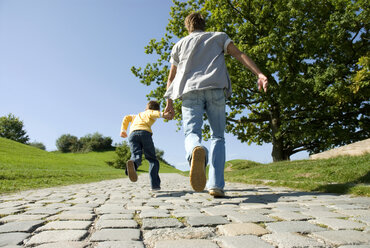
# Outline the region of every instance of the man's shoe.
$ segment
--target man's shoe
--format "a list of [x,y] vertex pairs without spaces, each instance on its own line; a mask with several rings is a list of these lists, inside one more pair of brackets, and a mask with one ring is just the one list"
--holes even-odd
[[196,192],[200,192],[204,190],[206,183],[206,173],[205,168],[206,152],[204,148],[199,146],[198,146],[193,149],[192,156],[190,172],[190,183],[192,187]]
[[161,189],[161,187],[157,187],[155,188],[151,188],[151,191],[160,191]]
[[223,190],[219,189],[210,189],[209,192],[209,194],[215,198],[224,198],[225,196],[225,194]]
[[128,160],[126,166],[127,166],[127,170],[129,178],[132,182],[136,182],[138,178],[136,171],[135,165],[133,161],[132,160]]

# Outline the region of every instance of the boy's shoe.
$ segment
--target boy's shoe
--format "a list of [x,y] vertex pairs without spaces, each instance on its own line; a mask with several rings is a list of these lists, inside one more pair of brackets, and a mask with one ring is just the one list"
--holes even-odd
[[221,198],[225,197],[225,194],[223,190],[215,188],[216,189],[211,189],[209,190],[209,194],[215,198]]
[[138,178],[136,171],[135,165],[133,161],[132,160],[128,160],[126,166],[127,166],[127,170],[129,178],[132,182],[136,182]]
[[160,191],[162,189],[159,187],[155,187],[157,188],[151,188],[151,191]]
[[205,166],[206,152],[204,148],[199,146],[198,146],[193,149],[192,156],[190,172],[190,183],[192,187],[196,192],[200,192],[204,190],[206,183],[206,175]]

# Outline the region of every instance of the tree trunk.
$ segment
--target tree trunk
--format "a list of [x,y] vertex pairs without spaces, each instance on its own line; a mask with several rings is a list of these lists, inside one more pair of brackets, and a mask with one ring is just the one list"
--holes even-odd
[[273,138],[273,143],[272,141],[273,146],[272,153],[271,153],[273,160],[273,162],[276,162],[285,160],[284,152],[282,142],[282,140],[280,139]]
[[286,160],[289,160],[289,155],[286,154],[284,148],[283,142],[283,138],[281,137],[280,128],[281,123],[280,120],[280,110],[279,106],[275,103],[276,104],[272,105],[271,112],[270,111],[271,117],[271,121],[272,139],[272,143],[273,147],[271,155],[272,155],[273,161],[274,162]]

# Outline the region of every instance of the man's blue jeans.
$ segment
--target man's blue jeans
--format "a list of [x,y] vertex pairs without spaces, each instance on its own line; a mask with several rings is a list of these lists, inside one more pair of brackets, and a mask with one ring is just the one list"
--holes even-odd
[[[211,89],[207,90],[199,90],[188,92],[182,96],[182,109],[183,125],[185,136],[185,143],[186,157],[189,162],[191,161],[192,151],[197,146],[201,146],[205,148],[207,156],[206,159],[206,165],[210,159],[209,177],[207,184],[207,189],[223,189],[225,185],[224,176],[225,154],[225,142],[224,135],[226,123],[225,102],[225,97],[223,89]],[[211,142],[209,155],[206,148],[201,145],[202,137],[203,114],[206,113],[211,129]]]
[[137,169],[141,165],[143,150],[145,157],[149,163],[149,172],[151,184],[151,188],[159,188],[161,181],[159,175],[159,162],[156,157],[155,151],[155,147],[152,138],[152,133],[144,130],[137,130],[132,132],[129,136],[129,142],[131,153],[131,160],[133,160]]

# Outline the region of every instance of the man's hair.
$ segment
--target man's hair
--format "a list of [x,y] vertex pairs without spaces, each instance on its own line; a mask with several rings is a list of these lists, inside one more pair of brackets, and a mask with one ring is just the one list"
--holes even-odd
[[185,26],[190,34],[192,32],[195,30],[200,30],[204,31],[205,29],[205,20],[202,15],[198,12],[196,12],[189,14],[185,19]]
[[151,101],[149,101],[147,105],[148,107],[148,109],[153,110],[160,110],[160,106],[158,102],[153,100]]

